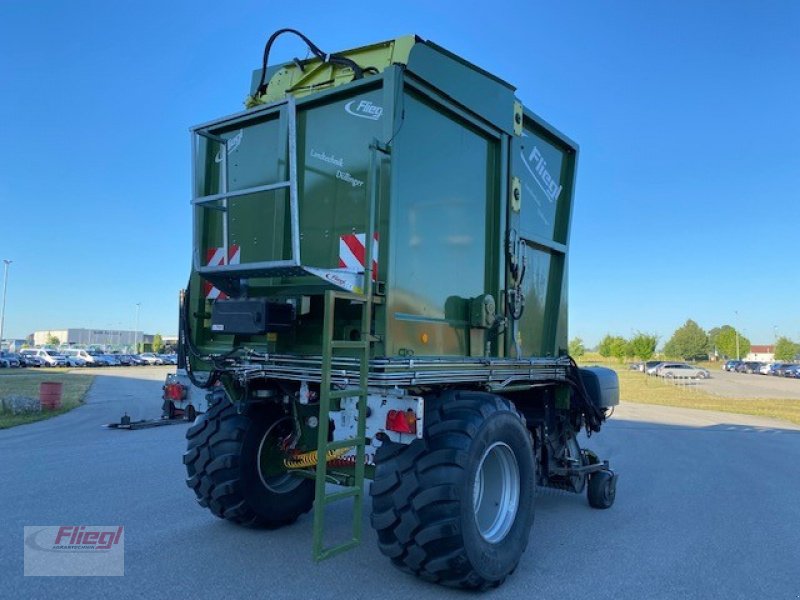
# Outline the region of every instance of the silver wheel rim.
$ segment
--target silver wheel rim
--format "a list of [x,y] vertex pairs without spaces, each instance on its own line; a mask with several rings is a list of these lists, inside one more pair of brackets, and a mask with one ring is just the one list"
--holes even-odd
[[505,538],[514,524],[519,505],[520,493],[520,479],[518,463],[512,449],[504,442],[495,442],[484,453],[479,463],[476,475],[473,492],[473,506],[476,524],[483,539],[490,543],[498,543]]
[[269,477],[264,477],[264,470],[262,467],[262,453],[264,446],[274,429],[281,423],[286,420],[290,420],[288,416],[275,421],[266,431],[259,445],[257,453],[257,468],[259,476],[264,486],[270,491],[277,494],[285,494],[294,490],[302,483],[302,479],[288,472],[280,475]]

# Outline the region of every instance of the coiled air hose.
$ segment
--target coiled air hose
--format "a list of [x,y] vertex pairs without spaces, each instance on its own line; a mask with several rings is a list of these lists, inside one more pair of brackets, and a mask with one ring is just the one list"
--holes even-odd
[[[318,465],[318,454],[316,450],[310,452],[300,453],[292,456],[284,460],[284,466],[288,469],[298,469],[311,467]],[[352,448],[341,448],[329,451],[326,453],[326,463],[336,460],[343,456],[343,455]]]

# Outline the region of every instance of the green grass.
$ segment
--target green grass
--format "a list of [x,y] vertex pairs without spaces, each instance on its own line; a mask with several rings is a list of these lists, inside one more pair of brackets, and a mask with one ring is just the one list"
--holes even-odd
[[[784,420],[800,425],[800,400],[776,398],[738,398],[718,396],[703,391],[693,384],[684,385],[668,383],[656,377],[649,377],[640,372],[629,370],[626,362],[622,364],[615,362],[609,363],[597,355],[588,355],[581,358],[581,364],[602,364],[617,371],[620,382],[620,398],[622,402],[669,406],[716,411],[767,417]],[[720,369],[720,363],[698,363],[713,372]]]
[[55,411],[42,411],[41,413],[15,416],[9,412],[0,410],[0,429],[7,428],[48,418],[67,412],[81,404],[93,380],[93,375],[82,373],[66,373],[62,370],[50,369],[39,369],[35,371],[26,369],[3,369],[0,373],[0,399],[9,395],[18,395],[39,398],[39,384],[46,381],[59,382],[63,383],[62,407]]

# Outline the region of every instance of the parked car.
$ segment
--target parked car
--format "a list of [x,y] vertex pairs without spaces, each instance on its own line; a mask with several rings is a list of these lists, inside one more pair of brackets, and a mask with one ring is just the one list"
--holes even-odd
[[159,354],[157,355],[163,362],[163,364],[170,365],[177,365],[177,355],[167,354]]
[[738,366],[742,364],[743,361],[739,360],[729,360],[724,363],[722,368],[726,371],[731,372],[735,371]]
[[710,377],[709,371],[703,368],[697,367],[684,363],[664,363],[657,368],[657,375],[669,379],[687,378],[696,379],[704,379]]
[[100,367],[110,366],[114,363],[102,353],[92,350],[94,351],[88,351],[89,355],[91,355],[96,366],[102,366]]
[[785,370],[784,376],[794,378],[800,378],[800,364],[793,364]]
[[645,371],[647,375],[656,375],[658,367],[662,365],[666,361],[647,361],[645,364]]
[[25,349],[20,352],[20,355],[27,356],[35,356],[41,360],[44,364],[44,366],[57,367],[66,367],[66,359],[55,350],[51,349],[45,349],[41,348],[39,349]]
[[3,351],[4,352],[0,352],[0,368],[18,368],[22,366],[19,357],[15,354]]
[[124,354],[115,354],[113,355],[122,366],[132,366],[132,359],[130,355]]
[[119,366],[122,364],[119,360],[117,355],[111,354],[102,354],[103,358],[107,361],[110,366]]
[[78,356],[63,354],[62,355],[68,367],[82,367],[86,366],[86,361]]
[[153,353],[143,353],[138,356],[143,360],[149,365],[163,365],[164,361]]
[[22,367],[31,368],[36,368],[44,366],[44,362],[38,357],[34,355],[25,355],[21,353],[18,356]]
[[786,376],[788,370],[795,366],[793,363],[783,363],[778,366],[774,369],[773,374],[777,376]]
[[100,366],[97,362],[94,356],[86,350],[82,349],[77,349],[74,348],[70,349],[65,349],[60,352],[67,357],[73,357],[79,359],[83,361],[85,366],[89,366],[93,367]]
[[762,365],[760,362],[750,361],[745,361],[735,367],[735,372],[742,373],[747,373],[749,374],[758,373]]
[[131,365],[134,366],[142,366],[148,364],[145,360],[140,357],[139,355],[133,354],[134,355],[130,355],[131,361]]

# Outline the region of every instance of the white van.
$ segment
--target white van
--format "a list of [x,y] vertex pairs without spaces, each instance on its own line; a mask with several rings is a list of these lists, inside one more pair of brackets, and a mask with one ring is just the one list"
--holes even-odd
[[58,351],[50,349],[24,349],[20,351],[20,355],[25,356],[33,355],[42,360],[46,366],[57,367],[66,367],[66,359]]
[[84,349],[64,349],[61,353],[67,357],[70,357],[80,359],[83,361],[86,366],[101,366],[100,363],[96,357],[88,353],[88,351]]

